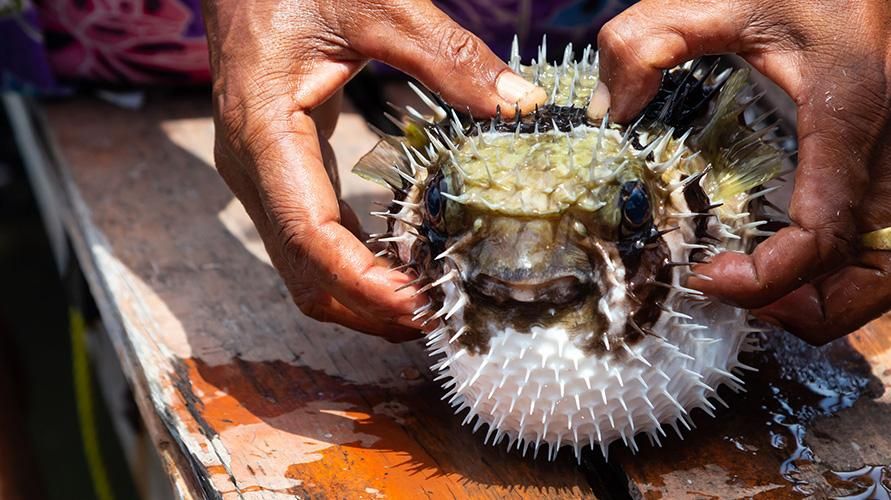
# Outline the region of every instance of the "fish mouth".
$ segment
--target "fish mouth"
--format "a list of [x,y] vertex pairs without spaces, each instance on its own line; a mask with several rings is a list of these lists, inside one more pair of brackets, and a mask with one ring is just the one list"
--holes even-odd
[[481,273],[473,277],[468,283],[468,287],[477,294],[485,297],[497,304],[503,304],[511,302],[528,303],[546,303],[556,305],[561,305],[574,302],[587,292],[589,287],[576,275],[566,275],[544,280],[531,279],[527,280],[507,280]]

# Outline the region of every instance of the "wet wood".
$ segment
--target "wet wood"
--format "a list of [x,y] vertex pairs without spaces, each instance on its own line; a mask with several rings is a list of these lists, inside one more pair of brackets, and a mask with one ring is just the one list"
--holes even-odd
[[714,419],[699,411],[692,413],[697,428],[680,439],[671,435],[660,449],[646,447],[636,456],[619,449],[616,457],[628,478],[632,495],[644,498],[676,498],[682,495],[709,498],[784,498],[811,495],[821,498],[849,495],[866,491],[869,479],[861,477],[855,482],[841,480],[837,473],[891,464],[891,405],[891,318],[882,317],[849,337],[818,349],[810,347],[786,334],[770,333],[765,352],[751,356],[749,363],[759,368],[759,373],[745,375],[747,392],[739,395],[721,391],[731,408],[720,410]]
[[[233,498],[378,498],[382,497],[567,498],[591,496],[591,488],[577,465],[566,456],[554,463],[531,461],[482,444],[480,436],[470,434],[440,399],[442,391],[431,380],[428,359],[420,344],[397,345],[305,318],[293,306],[244,211],[219,178],[212,165],[212,128],[208,94],[151,96],[144,111],[125,111],[87,98],[45,105],[46,128],[56,151],[53,173],[66,206],[65,222],[141,410],[178,492],[186,497]],[[351,166],[376,140],[357,115],[346,109],[332,143],[340,166]],[[356,181],[342,168],[344,197],[362,214],[383,194],[368,183]]]

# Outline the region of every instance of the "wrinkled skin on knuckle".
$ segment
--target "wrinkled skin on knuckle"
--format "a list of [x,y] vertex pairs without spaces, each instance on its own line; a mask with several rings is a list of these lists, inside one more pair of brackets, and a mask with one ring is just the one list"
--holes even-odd
[[320,294],[315,290],[308,287],[300,287],[299,285],[291,288],[292,300],[301,312],[306,316],[321,322],[330,322],[336,320],[331,318],[328,309],[322,304]]
[[853,229],[843,224],[834,223],[827,227],[819,228],[816,238],[816,244],[820,262],[818,266],[824,270],[838,267],[854,257],[857,249],[856,238]]
[[[225,80],[218,79],[214,84],[214,114],[216,130],[216,139],[227,146],[234,153],[243,159],[248,160],[256,148],[268,146],[266,135],[270,128],[270,124],[287,116],[287,112],[281,109],[283,100],[287,99],[285,90],[278,84],[279,78],[267,78],[251,75],[239,70],[237,75]],[[266,86],[260,83],[265,80]]]
[[310,244],[314,237],[316,230],[311,223],[307,223],[308,218],[304,207],[296,206],[290,206],[285,203],[278,203],[276,207],[271,210],[267,209],[272,220],[276,221],[277,232],[276,237],[280,245],[282,254],[287,260],[288,265],[297,276],[304,277],[319,268],[312,262],[315,256],[311,253]]
[[820,275],[837,268],[848,262],[855,256],[857,249],[855,229],[851,223],[851,215],[841,219],[825,220],[815,223],[810,222],[801,229],[804,233],[805,237],[799,240],[799,244],[807,245],[813,250],[816,260],[811,267],[810,275],[801,277],[803,280],[812,279]]
[[484,51],[483,42],[471,33],[456,25],[449,24],[439,27],[431,34],[438,42],[438,63],[444,66],[444,73],[452,73],[459,69],[467,74],[474,75],[477,82],[493,82],[498,75],[493,73],[491,68],[481,64]]
[[602,27],[598,35],[598,48],[610,56],[610,60],[626,61],[637,58],[637,54],[632,50],[628,38],[634,36],[634,30],[631,22],[625,17],[620,16],[609,21]]
[[454,63],[454,67],[461,67],[476,60],[480,54],[480,41],[468,32],[460,29],[450,27],[445,29],[442,37],[440,53]]
[[240,94],[227,94],[225,85],[217,80],[214,84],[214,117],[216,146],[215,154],[232,152],[239,153],[238,149],[239,139],[245,126],[247,112],[245,100]]
[[237,192],[245,176],[241,160],[234,154],[229,143],[220,137],[220,132],[217,131],[214,146],[214,160],[217,173],[232,190]]

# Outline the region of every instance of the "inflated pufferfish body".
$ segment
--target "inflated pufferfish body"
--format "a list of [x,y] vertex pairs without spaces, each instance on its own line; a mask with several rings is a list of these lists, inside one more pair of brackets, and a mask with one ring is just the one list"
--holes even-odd
[[388,184],[396,195],[391,207],[377,214],[389,219],[389,233],[373,236],[402,269],[413,270],[432,301],[416,313],[438,327],[426,337],[450,405],[467,412],[463,423],[488,424],[486,440],[536,452],[545,443],[552,459],[561,447],[599,446],[604,451],[617,438],[636,450],[635,435],[645,433],[657,444],[666,426],[690,428],[689,412],[697,407],[711,414],[719,385],[741,388],[739,352],[755,348],[748,312],[710,300],[685,285],[691,264],[723,251],[750,251],[757,239],[768,234],[753,214],[762,206],[763,184],[778,175],[784,160],[779,150],[763,139],[772,129],[753,131],[741,119],[747,103],[738,102],[748,80],[745,71],[722,71],[698,63],[666,72],[660,93],[632,127],[587,121],[584,112],[597,81],[596,53],[587,48],[577,63],[569,46],[562,64],[535,63],[521,67],[515,49],[511,64],[518,73],[551,91],[550,102],[531,115],[512,121],[475,121],[418,92],[434,113],[429,119],[410,107],[403,128],[406,137],[387,137],[354,168],[359,175]]

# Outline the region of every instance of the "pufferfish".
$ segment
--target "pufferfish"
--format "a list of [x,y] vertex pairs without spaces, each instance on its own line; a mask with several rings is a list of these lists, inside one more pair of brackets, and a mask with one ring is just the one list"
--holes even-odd
[[775,126],[759,126],[766,116],[746,120],[753,100],[747,72],[698,61],[665,72],[659,92],[632,126],[587,119],[585,110],[598,81],[598,54],[588,46],[577,61],[570,44],[561,63],[546,62],[544,45],[530,65],[521,65],[515,40],[510,66],[516,73],[551,92],[548,102],[530,115],[477,121],[413,86],[432,114],[426,115],[409,106],[400,124],[405,136],[386,136],[354,167],[354,173],[389,186],[395,195],[387,210],[375,214],[388,219],[388,232],[371,236],[397,264],[396,268],[416,275],[415,285],[431,299],[415,316],[435,328],[425,337],[447,400],[475,431],[487,425],[486,441],[537,454],[545,444],[552,460],[563,446],[571,447],[579,460],[582,447],[599,447],[605,456],[610,443],[619,439],[636,452],[641,433],[658,445],[668,429],[692,428],[691,411],[696,408],[713,415],[720,385],[739,391],[743,386],[741,352],[758,349],[757,328],[746,311],[714,301],[685,285],[693,265],[721,252],[750,252],[759,239],[770,235],[764,195],[777,188],[763,186],[779,175],[788,158],[773,139]]

